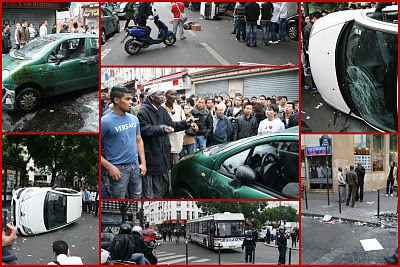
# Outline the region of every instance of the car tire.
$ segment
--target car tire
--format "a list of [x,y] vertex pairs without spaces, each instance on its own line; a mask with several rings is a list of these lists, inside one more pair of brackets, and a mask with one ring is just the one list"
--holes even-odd
[[175,194],[175,197],[181,199],[194,199],[194,195],[187,189],[181,188],[177,190]]
[[106,33],[104,29],[102,29],[101,39],[101,43],[103,46],[106,42],[106,38],[107,39]]
[[28,87],[18,92],[18,93],[15,100],[15,108],[20,112],[27,113],[32,112],[37,108],[40,103],[40,95],[39,91],[34,88],[30,87]]
[[292,40],[298,41],[298,33],[297,26],[293,23],[289,25],[288,26],[287,31],[288,37]]

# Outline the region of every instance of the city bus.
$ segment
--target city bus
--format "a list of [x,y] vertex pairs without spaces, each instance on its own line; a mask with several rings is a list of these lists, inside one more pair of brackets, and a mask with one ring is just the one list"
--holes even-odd
[[218,245],[222,249],[232,249],[241,248],[245,235],[245,226],[244,215],[241,213],[234,213],[227,212],[223,213],[219,213],[211,215],[188,221],[186,229],[188,238],[192,242],[198,243],[207,248],[214,249],[218,249]]

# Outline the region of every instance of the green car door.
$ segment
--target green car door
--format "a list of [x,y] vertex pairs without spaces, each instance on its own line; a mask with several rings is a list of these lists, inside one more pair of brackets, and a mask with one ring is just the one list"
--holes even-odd
[[[294,198],[298,193],[298,135],[292,135],[280,135],[265,137],[222,152],[216,161],[208,181],[212,190],[219,192],[219,198],[244,198],[265,199],[288,198]],[[255,173],[254,182],[238,182],[236,171],[241,165]],[[267,162],[271,153],[272,162]],[[263,159],[265,162],[263,167],[262,164]],[[267,168],[271,168],[270,172]]]
[[46,71],[43,73],[42,78],[43,84],[49,83],[48,79],[56,81],[55,87],[48,91],[49,94],[56,95],[86,88],[97,85],[98,69],[97,63],[93,66],[91,66],[87,62],[95,56],[91,54],[92,49],[87,46],[91,46],[90,38],[81,37],[83,38],[72,38],[58,43],[48,55],[48,62],[46,66]]

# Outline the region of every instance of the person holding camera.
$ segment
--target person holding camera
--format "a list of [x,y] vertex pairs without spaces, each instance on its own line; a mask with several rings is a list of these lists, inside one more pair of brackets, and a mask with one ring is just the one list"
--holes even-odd
[[13,227],[11,224],[7,223],[3,230],[2,237],[2,263],[5,264],[17,264],[17,257],[15,253],[12,248],[12,246],[17,237],[17,228]]
[[213,117],[213,132],[211,138],[211,145],[221,144],[230,141],[233,134],[233,126],[231,120],[225,115],[224,114],[224,108],[222,105],[218,104],[216,107],[216,112],[214,116]]

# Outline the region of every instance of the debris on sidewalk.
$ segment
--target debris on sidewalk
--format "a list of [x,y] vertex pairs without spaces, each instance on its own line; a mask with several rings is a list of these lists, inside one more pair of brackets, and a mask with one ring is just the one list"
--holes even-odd
[[383,248],[382,246],[377,239],[373,238],[375,239],[368,239],[360,240],[360,242],[364,249],[364,251],[369,251],[382,250]]
[[332,216],[330,215],[325,215],[322,219],[322,221],[326,222],[331,220],[332,218]]
[[324,221],[323,224],[335,225],[334,224],[336,223],[333,221]]

